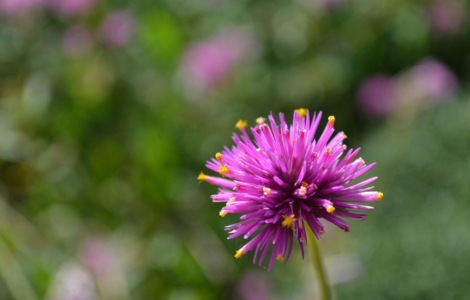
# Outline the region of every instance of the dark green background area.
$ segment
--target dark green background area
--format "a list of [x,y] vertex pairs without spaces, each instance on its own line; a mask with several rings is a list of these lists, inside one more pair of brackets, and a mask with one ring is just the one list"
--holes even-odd
[[[362,148],[360,155],[367,163],[378,162],[367,176],[379,176],[374,185],[386,195],[364,222],[352,221],[349,234],[327,225],[325,236],[320,242],[337,299],[462,299],[470,293],[470,240],[467,228],[470,223],[470,171],[469,22],[465,19],[459,31],[451,35],[437,34],[428,23],[431,1],[391,0],[346,0],[337,8],[327,8],[313,1],[212,0],[102,1],[80,16],[66,18],[56,16],[48,10],[38,10],[26,16],[0,15],[0,299],[53,299],[66,278],[80,287],[78,280],[99,299],[247,299],[312,299],[316,293],[316,283],[308,256],[302,261],[299,246],[295,246],[288,264],[276,264],[269,274],[266,265],[252,265],[252,252],[237,261],[232,255],[245,243],[242,237],[229,241],[223,227],[239,220],[236,215],[218,216],[223,204],[213,204],[210,197],[218,188],[195,180],[201,170],[213,175],[204,164],[226,145],[233,146],[231,137],[240,118],[254,126],[256,117],[283,112],[290,123],[293,110],[301,107],[324,113],[323,127],[329,114],[336,117],[335,129],[347,133],[347,147]],[[381,118],[369,119],[359,111],[356,96],[362,82],[377,72],[398,77],[427,57],[434,57],[456,74],[460,89],[447,102],[423,107],[405,107]],[[184,53],[191,45],[235,26],[252,34],[256,53],[248,60],[236,65],[221,82],[203,94],[193,95],[186,88],[181,76]],[[99,25],[107,14],[117,9],[125,9],[135,18],[135,33],[129,44],[118,49],[99,42]],[[69,57],[62,51],[62,35],[74,24],[84,25],[94,32],[93,48],[81,57]],[[83,257],[92,242],[99,243],[97,260],[110,262],[100,266],[101,277],[92,272]],[[464,15],[470,15],[468,8],[463,4]]]

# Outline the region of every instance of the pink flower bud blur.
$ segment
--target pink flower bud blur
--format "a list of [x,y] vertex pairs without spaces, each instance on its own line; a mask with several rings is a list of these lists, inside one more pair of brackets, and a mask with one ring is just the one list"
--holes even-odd
[[200,41],[189,46],[184,55],[182,70],[185,83],[191,88],[202,90],[209,89],[228,78],[233,68],[253,53],[253,38],[249,33],[241,29],[231,28],[217,34],[205,40]]
[[266,274],[265,272],[257,271],[248,271],[243,274],[239,280],[237,284],[237,292],[239,299],[244,300],[268,300],[272,299],[272,286],[270,278]]
[[134,35],[135,23],[134,19],[127,11],[121,10],[123,11],[115,11],[110,13],[105,19],[101,25],[101,35],[103,40],[107,45],[115,47],[121,47],[127,45],[133,36]]
[[0,0],[0,13],[1,13],[5,15],[19,15],[28,13],[33,10],[40,7],[44,4],[44,0]]
[[98,0],[48,0],[51,8],[59,14],[65,16],[65,17],[76,16],[80,15],[86,12],[93,7]]
[[98,299],[94,283],[88,272],[79,265],[75,263],[67,263],[60,268],[55,277],[55,279],[51,286],[45,299],[50,300],[94,300]]
[[390,77],[384,74],[377,74],[367,79],[361,86],[358,93],[358,99],[359,109],[366,115],[373,117],[379,117],[388,114],[392,108],[392,104],[394,96],[394,80]]
[[429,11],[429,15],[431,26],[437,33],[448,35],[452,35],[458,33],[461,29],[465,21],[466,16],[465,12],[465,8],[461,2],[454,1],[450,0],[438,0],[431,5]]
[[421,61],[411,69],[411,76],[416,88],[420,90],[423,94],[423,96],[436,101],[441,101],[445,100],[454,94],[457,88],[457,79],[453,72],[446,66],[437,60],[432,58],[428,58]]
[[86,27],[82,25],[74,25],[67,30],[64,35],[62,39],[62,47],[64,54],[70,57],[75,58],[79,58],[84,56],[88,54],[91,50],[93,46],[93,37],[91,31]]
[[105,240],[98,238],[86,240],[83,246],[80,257],[83,264],[94,276],[98,277],[101,275],[108,273],[112,265],[115,260],[114,254],[111,246]]

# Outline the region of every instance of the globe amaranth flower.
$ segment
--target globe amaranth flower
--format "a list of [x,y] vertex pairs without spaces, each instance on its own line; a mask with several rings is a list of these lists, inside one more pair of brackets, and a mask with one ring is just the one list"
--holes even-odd
[[271,113],[268,124],[264,118],[258,118],[256,127],[251,128],[254,140],[250,138],[246,129],[246,121],[239,121],[236,126],[241,130],[241,136],[234,134],[233,139],[236,145],[230,149],[226,147],[211,160],[206,163],[208,168],[219,173],[223,178],[208,176],[201,172],[198,179],[220,186],[219,193],[211,196],[214,202],[227,202],[220,212],[222,217],[228,214],[242,214],[239,222],[225,227],[230,231],[229,239],[242,235],[246,239],[252,239],[237,251],[235,257],[238,258],[254,249],[254,264],[259,256],[260,265],[272,248],[268,270],[272,268],[274,261],[286,262],[290,256],[294,240],[298,240],[303,257],[307,238],[305,225],[309,226],[318,240],[324,232],[324,226],[318,220],[322,218],[346,231],[350,231],[347,223],[342,218],[364,220],[366,215],[360,212],[374,207],[352,204],[348,202],[368,202],[381,200],[383,196],[382,192],[371,191],[372,187],[364,187],[378,178],[370,178],[358,183],[347,185],[353,180],[370,170],[375,164],[366,165],[363,159],[356,157],[360,149],[350,150],[341,158],[346,149],[343,140],[347,137],[342,131],[333,137],[335,117],[329,116],[327,125],[318,140],[314,139],[321,117],[321,113],[310,115],[306,108],[294,111],[293,124],[289,126],[281,112],[279,126]]

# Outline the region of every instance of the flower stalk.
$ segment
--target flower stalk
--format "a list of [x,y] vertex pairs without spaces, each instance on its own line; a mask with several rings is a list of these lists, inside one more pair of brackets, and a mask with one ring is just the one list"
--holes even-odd
[[[332,298],[331,287],[329,283],[323,262],[317,239],[316,239],[311,230],[307,230],[307,236],[308,246],[309,252],[313,266],[314,271],[316,274],[319,283],[320,293],[320,299],[325,300],[331,300]],[[306,227],[308,226],[306,223]]]

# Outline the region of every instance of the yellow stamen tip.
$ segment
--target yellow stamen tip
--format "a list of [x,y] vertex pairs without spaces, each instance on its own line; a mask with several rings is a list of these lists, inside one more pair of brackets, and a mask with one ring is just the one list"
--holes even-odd
[[344,140],[345,138],[346,140],[347,136],[344,132],[341,132],[341,133],[343,137]]
[[197,180],[204,181],[208,180],[207,179],[206,175],[201,171],[197,178]]
[[266,187],[263,187],[262,191],[263,189],[263,193],[266,197],[267,196],[271,194],[271,189]]
[[241,120],[241,119],[236,123],[235,127],[239,129],[239,130],[243,130],[241,129],[244,128],[248,126],[248,124],[246,120]]
[[266,119],[262,117],[258,117],[256,120],[256,123],[259,124],[264,124]]
[[284,227],[293,228],[293,223],[298,219],[296,219],[294,214],[287,216],[285,214],[281,216],[285,219],[284,220],[282,223],[283,228]]
[[332,124],[335,122],[335,117],[333,116],[329,116],[328,118],[328,122]]
[[220,152],[218,152],[218,154],[217,152],[215,156],[216,158],[219,162],[222,162],[223,158],[222,160],[222,156]]
[[335,207],[330,205],[329,205],[326,210],[327,210],[327,212],[332,214],[335,210]]
[[307,109],[301,108],[299,109],[294,110],[299,114],[300,117],[305,117],[307,113]]
[[280,255],[279,254],[276,258],[276,261],[277,259],[280,263],[281,262],[284,260],[284,256]]
[[241,250],[236,251],[236,253],[234,257],[238,259],[239,258],[243,255],[244,248],[239,249]]
[[224,178],[226,174],[229,173],[230,173],[230,171],[226,166],[226,164],[222,165],[224,166],[220,166],[219,171]]
[[308,183],[307,183],[303,181],[302,180],[301,186],[306,188],[307,186],[308,188]]
[[222,210],[219,212],[219,214],[221,217],[225,217],[227,213],[226,211]]
[[383,193],[382,192],[378,192],[377,194],[377,198],[380,202],[383,198]]

